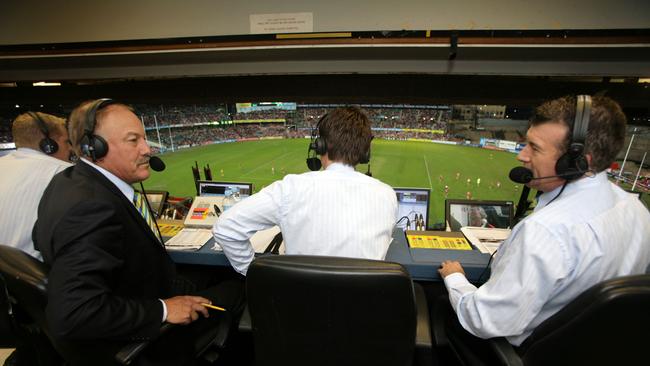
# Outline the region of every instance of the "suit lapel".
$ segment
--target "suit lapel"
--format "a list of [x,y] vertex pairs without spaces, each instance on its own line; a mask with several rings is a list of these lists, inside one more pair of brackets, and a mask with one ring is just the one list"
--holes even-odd
[[79,171],[79,174],[87,177],[90,179],[95,181],[101,185],[114,195],[123,206],[140,228],[145,231],[154,242],[161,246],[164,246],[153,232],[144,218],[138,211],[134,205],[133,202],[127,199],[120,189],[101,173],[91,166],[81,160],[75,165],[75,170]]

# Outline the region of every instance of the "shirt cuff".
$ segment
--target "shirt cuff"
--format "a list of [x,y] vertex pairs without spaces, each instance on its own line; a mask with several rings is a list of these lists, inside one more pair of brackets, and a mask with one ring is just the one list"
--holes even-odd
[[162,322],[165,322],[167,317],[167,310],[165,302],[161,299],[158,299],[161,301],[163,309],[163,313]]
[[447,288],[457,288],[466,285],[470,285],[469,281],[466,278],[463,274],[459,272],[456,272],[449,275],[444,278],[444,282]]

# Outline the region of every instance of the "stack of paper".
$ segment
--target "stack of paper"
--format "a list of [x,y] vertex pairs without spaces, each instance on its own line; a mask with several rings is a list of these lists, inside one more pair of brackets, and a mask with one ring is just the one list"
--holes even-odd
[[461,231],[470,242],[473,245],[483,253],[493,254],[498,248],[503,241],[507,239],[510,234],[511,230],[507,229],[488,228],[467,226],[461,228]]
[[210,229],[184,228],[178,233],[164,244],[168,249],[179,250],[195,250],[200,248],[212,238],[212,233]]

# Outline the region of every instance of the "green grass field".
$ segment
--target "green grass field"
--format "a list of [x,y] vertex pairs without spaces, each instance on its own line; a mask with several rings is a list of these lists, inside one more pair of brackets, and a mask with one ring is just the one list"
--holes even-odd
[[[429,225],[444,221],[444,186],[449,185],[448,198],[465,198],[467,190],[471,192],[473,199],[492,200],[510,200],[516,203],[520,195],[521,185],[517,186],[508,179],[508,171],[519,164],[512,153],[468,147],[422,142],[376,140],[372,144],[371,170],[374,177],[394,187],[420,187],[432,189]],[[166,190],[173,196],[192,196],[196,195],[191,168],[197,160],[203,177],[203,167],[208,163],[215,181],[253,182],[255,192],[288,174],[298,174],[308,171],[305,162],[309,139],[287,139],[229,143],[197,147],[161,155],[168,168],[163,172],[154,172],[145,183],[146,190]],[[366,172],[366,165],[358,165],[357,170]],[[480,186],[476,184],[477,178],[481,179]],[[502,185],[496,189],[497,180]],[[456,173],[460,173],[460,178],[456,180]],[[275,166],[275,175],[271,172]],[[468,177],[472,182],[467,184]]]

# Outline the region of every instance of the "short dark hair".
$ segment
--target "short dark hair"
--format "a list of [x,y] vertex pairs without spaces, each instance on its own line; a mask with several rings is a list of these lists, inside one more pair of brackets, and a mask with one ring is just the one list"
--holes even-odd
[[[626,130],[626,117],[618,103],[610,98],[595,95],[592,99],[592,104],[587,135],[585,141],[585,154],[592,155],[591,169],[600,172],[610,167],[615,160],[624,143]],[[530,121],[531,126],[547,123],[560,123],[568,127],[568,132],[563,144],[559,147],[562,152],[566,152],[573,135],[573,127],[576,111],[576,96],[566,96],[554,100],[548,101],[537,107]]]
[[356,107],[343,107],[332,110],[325,115],[319,123],[319,136],[326,141],[328,158],[334,161],[340,161],[353,166],[359,164],[368,153],[373,136],[370,128],[371,124],[370,120],[362,110]]

